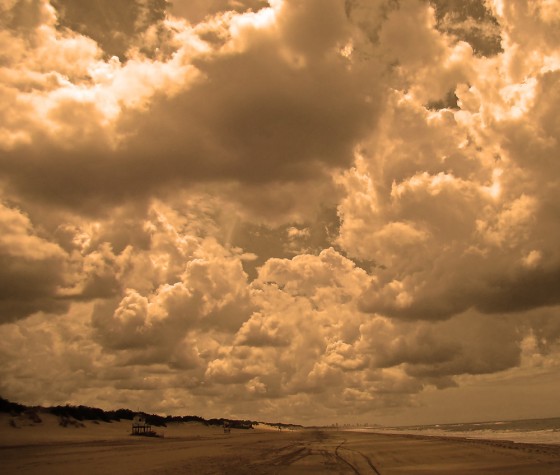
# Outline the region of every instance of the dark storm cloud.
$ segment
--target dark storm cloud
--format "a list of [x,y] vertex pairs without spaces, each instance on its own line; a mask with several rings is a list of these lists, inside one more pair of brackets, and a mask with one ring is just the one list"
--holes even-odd
[[205,17],[213,15],[217,13],[227,11],[244,12],[249,10],[256,11],[269,6],[267,0],[177,0],[170,2],[170,11],[175,15],[183,16],[191,22],[196,23],[202,21]]
[[[30,194],[36,199],[48,200],[60,206],[79,206],[85,208],[96,201],[112,202],[140,198],[162,188],[186,186],[201,181],[228,181],[261,184],[274,182],[287,183],[313,179],[324,180],[331,169],[347,166],[353,158],[353,147],[375,120],[377,95],[372,79],[363,71],[352,69],[336,49],[336,44],[347,40],[344,19],[317,4],[292,14],[286,6],[280,14],[281,28],[278,34],[248,28],[250,43],[239,51],[201,58],[193,62],[198,79],[185,89],[166,96],[156,93],[141,110],[125,109],[115,125],[119,139],[116,145],[109,131],[100,125],[104,118],[96,105],[71,98],[58,102],[48,116],[56,126],[67,132],[54,138],[35,131],[32,145],[20,145],[3,151],[2,169],[15,193]],[[304,27],[311,18],[315,24],[312,42]],[[322,17],[317,17],[317,9],[324,10]]]
[[352,157],[352,148],[372,118],[372,106],[366,103],[364,83],[346,70],[342,61],[322,61],[301,69],[292,67],[283,60],[275,44],[263,38],[259,45],[244,53],[206,64],[197,65],[207,79],[186,93],[153,104],[148,114],[136,114],[124,119],[124,130],[137,136],[132,139],[130,155],[138,158],[144,169],[157,166],[166,179],[181,176],[187,181],[198,179],[231,179],[249,182],[261,182],[302,180],[329,168],[347,165]]
[[404,373],[425,387],[430,386],[441,388],[456,386],[459,377],[467,375],[485,375],[507,370],[520,364],[522,356],[523,336],[526,331],[526,322],[517,315],[502,315],[491,318],[475,311],[469,311],[448,320],[434,323],[428,322],[417,323],[399,322],[374,318],[364,324],[361,330],[362,337],[357,347],[362,355],[369,355],[376,367],[389,369],[397,367],[403,369]]
[[162,22],[165,18],[165,13],[170,4],[165,0],[90,0],[86,4],[79,0],[53,0],[52,4],[58,12],[58,24],[60,28],[67,28],[89,37],[96,41],[107,55],[125,58],[127,50],[137,42],[139,36],[152,26]]
[[64,301],[58,292],[59,288],[65,284],[65,262],[67,257],[62,249],[37,235],[28,218],[18,210],[0,204],[0,227],[1,231],[0,244],[0,319],[2,323],[12,321],[29,315],[38,311],[57,313],[65,312],[68,308],[68,303]]

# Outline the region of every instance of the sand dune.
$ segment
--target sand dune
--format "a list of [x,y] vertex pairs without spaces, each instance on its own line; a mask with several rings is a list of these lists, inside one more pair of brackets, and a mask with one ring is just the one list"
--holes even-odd
[[251,430],[233,430],[226,435],[220,427],[208,427],[198,423],[174,424],[157,430],[164,433],[164,438],[133,437],[129,435],[130,421],[96,423],[89,421],[60,427],[58,417],[47,414],[41,416],[42,422],[34,423],[24,418],[11,424],[9,415],[0,418],[0,452],[4,474],[124,474],[313,474],[472,474],[476,473],[541,474],[560,473],[560,447],[495,441],[468,440],[398,435],[313,430],[285,431],[267,430],[263,427]]

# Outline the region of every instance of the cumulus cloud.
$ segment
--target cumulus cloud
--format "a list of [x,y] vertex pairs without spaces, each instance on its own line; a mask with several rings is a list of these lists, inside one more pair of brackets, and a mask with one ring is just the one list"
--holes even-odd
[[302,1],[122,2],[54,0],[0,1],[3,66],[0,72],[0,227],[1,393],[6,397],[31,403],[84,403],[106,407],[147,405],[146,410],[168,412],[197,411],[203,415],[329,422],[328,418],[397,415],[406,407],[417,407],[426,395],[462,390],[479,381],[514,381],[529,374],[544,378],[558,370],[560,329],[556,323],[560,272],[558,202],[559,11],[549,2],[468,1],[459,6],[443,1]]
[[[382,277],[364,298],[364,309],[383,312],[406,318],[445,318],[473,307],[493,313],[556,303],[548,283],[556,279],[556,260],[540,225],[556,221],[541,216],[549,200],[541,184],[552,179],[534,176],[544,170],[555,175],[545,161],[553,155],[549,121],[541,122],[539,106],[540,88],[550,83],[554,74],[548,70],[552,60],[546,46],[549,34],[545,31],[541,57],[534,55],[535,64],[527,64],[524,84],[516,83],[516,72],[511,66],[521,48],[532,50],[535,46],[521,44],[503,53],[504,75],[496,80],[491,89],[483,89],[488,83],[469,69],[468,64],[483,63],[496,64],[496,59],[480,60],[463,58],[459,64],[462,77],[456,78],[469,84],[456,88],[459,110],[431,111],[422,106],[425,92],[395,90],[395,99],[389,102],[391,124],[372,138],[375,142],[361,152],[354,168],[341,177],[341,183],[349,190],[339,209],[343,222],[338,242],[358,258],[370,257],[383,268]],[[542,245],[552,258],[547,269],[537,273],[527,265],[530,254],[538,263]],[[446,44],[439,39],[440,50],[451,57],[457,54],[458,45]],[[522,23],[505,26],[510,42],[517,28],[529,26]],[[505,23],[515,18],[512,12],[504,12],[496,8],[500,20]],[[400,64],[413,72],[419,68],[403,59]],[[469,97],[473,92],[484,100],[471,103]],[[532,130],[531,137],[520,133],[525,128]],[[446,66],[444,62],[439,68],[445,76]],[[554,95],[545,93],[548,100]]]

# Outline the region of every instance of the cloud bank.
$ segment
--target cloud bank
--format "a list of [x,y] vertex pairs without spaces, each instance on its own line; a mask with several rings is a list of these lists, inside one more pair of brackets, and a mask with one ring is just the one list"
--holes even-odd
[[[4,45],[0,73],[0,326],[1,394],[26,403],[142,406],[152,411],[310,422],[373,419],[402,421],[410,407],[421,414],[431,395],[485,384],[522,384],[527,375],[544,380],[558,374],[560,358],[559,164],[560,10],[547,0],[514,2],[470,0],[454,7],[443,1],[294,0],[185,2],[78,2],[71,0],[1,0],[0,43]],[[530,411],[531,393],[504,417],[552,415]]]

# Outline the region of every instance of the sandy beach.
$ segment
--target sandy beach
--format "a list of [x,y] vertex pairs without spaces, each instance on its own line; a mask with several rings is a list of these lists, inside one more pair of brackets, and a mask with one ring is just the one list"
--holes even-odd
[[0,455],[2,462],[2,472],[6,474],[114,474],[304,474],[315,473],[338,474],[471,474],[475,473],[542,474],[560,473],[560,446],[525,444],[502,441],[492,441],[322,430],[277,431],[265,426],[250,430],[233,430],[226,435],[220,427],[207,427],[198,423],[176,424],[156,429],[165,437],[159,438],[133,437],[129,435],[130,421],[108,423],[87,421],[61,427],[56,416],[41,415],[42,423],[33,423],[23,420],[10,424],[9,416],[2,416],[0,435]]

